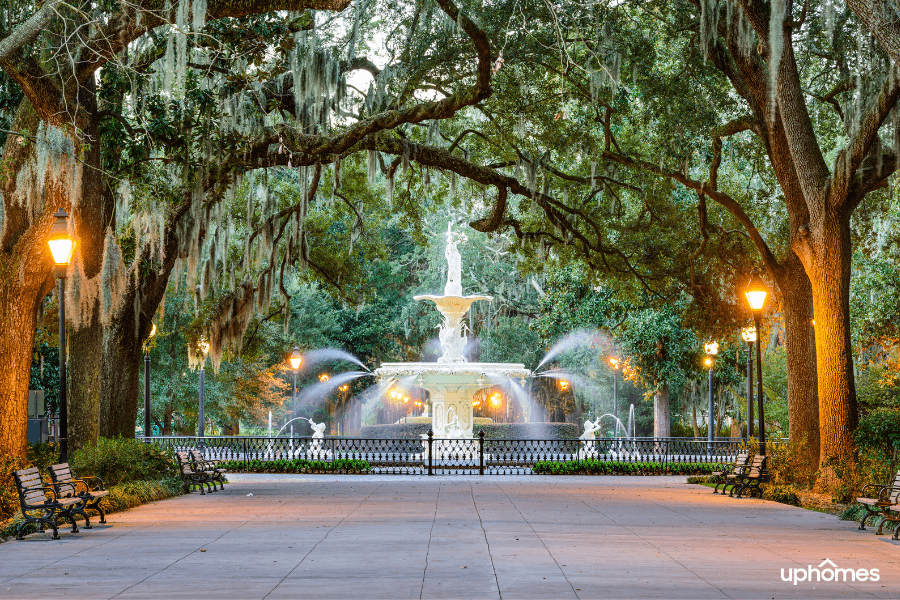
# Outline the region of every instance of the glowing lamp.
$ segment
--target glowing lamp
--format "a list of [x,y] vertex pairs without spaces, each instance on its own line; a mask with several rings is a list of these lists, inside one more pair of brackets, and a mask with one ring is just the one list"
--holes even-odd
[[497,406],[500,405],[501,401],[501,396],[500,398],[499,394],[493,394],[490,399],[493,406]]
[[756,330],[754,326],[747,326],[742,329],[741,333],[742,337],[745,342],[751,343],[756,341]]
[[712,358],[709,358],[709,357],[704,360],[704,364],[708,367],[711,367],[713,363],[713,362]]
[[154,337],[157,331],[157,328],[155,324],[151,323],[151,330],[148,336],[150,338]]
[[560,379],[558,383],[559,386],[561,390],[565,391],[569,388],[570,384],[567,380],[561,379]]
[[410,399],[408,396],[404,396],[403,399],[404,403],[408,403]]
[[48,243],[55,265],[60,266],[67,266],[71,260],[75,244],[74,240],[68,232],[68,227],[67,223],[68,217],[67,213],[61,209],[55,214],[56,220],[50,230],[48,238]]
[[719,347],[718,343],[714,341],[707,342],[704,347],[707,355],[713,356],[717,355]]
[[326,373],[321,373],[318,378],[320,382],[327,382],[330,378],[328,374]]
[[302,355],[298,347],[295,347],[291,353],[289,359],[292,369],[296,371],[302,363]]
[[761,311],[765,303],[768,294],[768,290],[765,284],[758,274],[754,271],[752,275],[745,291],[745,295],[752,311],[757,312]]
[[610,357],[608,360],[613,369],[616,370],[618,369],[620,362],[618,358],[616,357]]
[[339,386],[339,390],[343,392],[345,392],[349,390],[349,386],[348,384],[344,384],[344,385]]

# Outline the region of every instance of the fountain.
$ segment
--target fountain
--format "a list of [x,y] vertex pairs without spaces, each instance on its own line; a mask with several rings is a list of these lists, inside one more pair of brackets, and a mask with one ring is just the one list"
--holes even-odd
[[523,379],[530,375],[524,364],[502,363],[471,363],[462,355],[468,339],[463,330],[463,322],[472,303],[481,300],[491,301],[493,297],[478,295],[463,296],[461,282],[461,259],[457,244],[467,241],[464,235],[452,231],[452,222],[448,226],[445,254],[448,264],[448,274],[443,296],[425,295],[415,296],[415,300],[428,300],[434,302],[443,317],[439,337],[443,352],[436,363],[386,363],[374,372],[379,381],[388,381],[408,377],[415,377],[415,386],[429,391],[432,405],[432,429],[436,439],[473,438],[473,410],[472,399],[478,391],[490,386],[488,379]]

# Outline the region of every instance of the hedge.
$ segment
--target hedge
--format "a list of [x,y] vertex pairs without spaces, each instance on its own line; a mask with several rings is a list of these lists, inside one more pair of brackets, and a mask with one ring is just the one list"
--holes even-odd
[[230,472],[259,473],[339,473],[362,474],[368,473],[372,469],[367,461],[350,459],[337,459],[332,462],[320,461],[311,461],[303,459],[280,459],[272,461],[266,461],[258,459],[247,461],[240,461],[234,460],[225,462],[222,466]]
[[716,463],[669,463],[647,462],[604,461],[592,459],[585,459],[569,462],[538,461],[533,468],[533,472],[537,474],[566,475],[685,475],[706,474],[721,470],[723,465]]

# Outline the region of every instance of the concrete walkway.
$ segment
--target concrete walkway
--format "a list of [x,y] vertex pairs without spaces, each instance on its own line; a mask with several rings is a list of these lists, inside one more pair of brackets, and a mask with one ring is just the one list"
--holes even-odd
[[[225,492],[171,499],[110,516],[109,525],[54,541],[38,533],[23,542],[0,543],[0,598],[419,598],[900,598],[900,544],[827,515],[754,499],[728,499],[674,477],[445,477],[232,475]],[[782,582],[782,570],[816,568],[827,558],[840,568],[879,569],[878,582]]]

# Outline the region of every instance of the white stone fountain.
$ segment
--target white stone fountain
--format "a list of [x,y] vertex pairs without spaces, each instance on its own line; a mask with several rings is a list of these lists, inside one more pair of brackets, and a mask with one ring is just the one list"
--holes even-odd
[[461,259],[457,244],[467,240],[463,234],[453,232],[451,223],[448,227],[445,255],[448,263],[447,282],[442,296],[430,295],[415,296],[416,300],[432,300],[443,316],[439,337],[443,352],[436,363],[386,363],[374,372],[380,381],[415,377],[415,385],[429,391],[432,405],[432,428],[435,438],[473,438],[473,398],[478,391],[511,378],[525,379],[531,373],[521,364],[493,363],[471,363],[462,355],[468,339],[463,330],[464,319],[472,303],[481,300],[491,301],[492,297],[479,295],[463,296],[461,282]]

